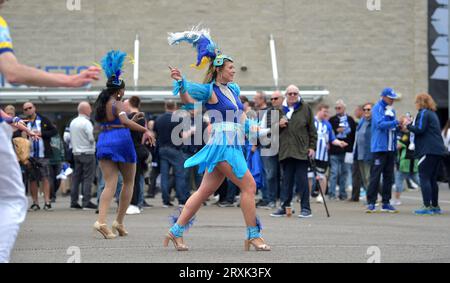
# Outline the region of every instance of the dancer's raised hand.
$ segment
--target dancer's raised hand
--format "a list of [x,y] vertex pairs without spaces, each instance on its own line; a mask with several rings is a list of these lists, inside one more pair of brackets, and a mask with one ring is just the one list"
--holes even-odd
[[170,66],[169,66],[169,68],[171,72],[171,78],[175,80],[177,80],[177,81],[182,79],[182,76],[180,70],[176,69],[178,68],[174,68]]

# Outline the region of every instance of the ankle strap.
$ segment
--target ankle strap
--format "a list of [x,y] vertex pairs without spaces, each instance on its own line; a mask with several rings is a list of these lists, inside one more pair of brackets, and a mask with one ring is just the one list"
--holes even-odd
[[171,227],[170,232],[175,238],[179,238],[183,237],[183,234],[186,229],[186,226],[180,226],[180,225],[176,223]]
[[247,227],[247,239],[250,240],[257,238],[261,238],[261,234],[259,226],[254,226],[256,227]]

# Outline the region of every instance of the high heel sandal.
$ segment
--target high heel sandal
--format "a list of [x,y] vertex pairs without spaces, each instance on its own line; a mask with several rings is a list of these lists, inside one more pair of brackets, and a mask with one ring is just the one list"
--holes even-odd
[[96,221],[93,227],[95,232],[96,231],[98,232],[106,239],[112,239],[116,238],[116,235],[109,230],[106,224],[100,224],[97,220],[97,223]]
[[[169,241],[173,241],[172,242],[174,246],[177,251],[187,251],[189,250],[188,246],[185,245],[182,236],[181,238],[176,238],[173,234],[169,232],[165,237],[164,241],[163,243],[164,247],[168,247]],[[176,240],[179,239],[180,241],[180,243]]]
[[[271,251],[271,247],[265,243],[263,238],[253,238],[255,239],[245,240],[244,247],[245,251],[249,251],[251,246],[253,246],[254,247],[256,251]],[[255,243],[258,240],[260,240],[264,243],[259,245]]]
[[123,237],[128,236],[128,232],[125,228],[123,224],[120,224],[116,221],[114,221],[112,225],[112,232],[116,234],[116,232],[121,237]]

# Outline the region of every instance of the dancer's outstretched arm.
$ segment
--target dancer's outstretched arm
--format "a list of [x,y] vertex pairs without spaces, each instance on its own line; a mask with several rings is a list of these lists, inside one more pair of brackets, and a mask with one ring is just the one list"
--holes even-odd
[[17,117],[12,117],[10,116],[2,110],[0,108],[0,115],[3,120],[4,120],[13,127],[18,129],[34,139],[34,140],[38,140],[40,137],[35,133],[28,129],[24,121]]
[[0,54],[0,72],[5,76],[7,81],[14,84],[22,84],[35,86],[58,87],[81,87],[93,81],[99,79],[100,68],[93,66],[77,75],[70,75],[49,73],[44,71],[21,64],[12,52],[7,52]]

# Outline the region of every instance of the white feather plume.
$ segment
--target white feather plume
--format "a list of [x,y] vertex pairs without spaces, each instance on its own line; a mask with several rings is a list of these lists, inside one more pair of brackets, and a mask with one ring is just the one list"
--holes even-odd
[[178,44],[183,41],[189,42],[191,44],[195,43],[199,38],[203,35],[209,39],[210,39],[210,30],[205,28],[200,29],[200,24],[196,26],[195,26],[189,31],[170,33],[168,33],[168,41],[169,45],[174,45]]

